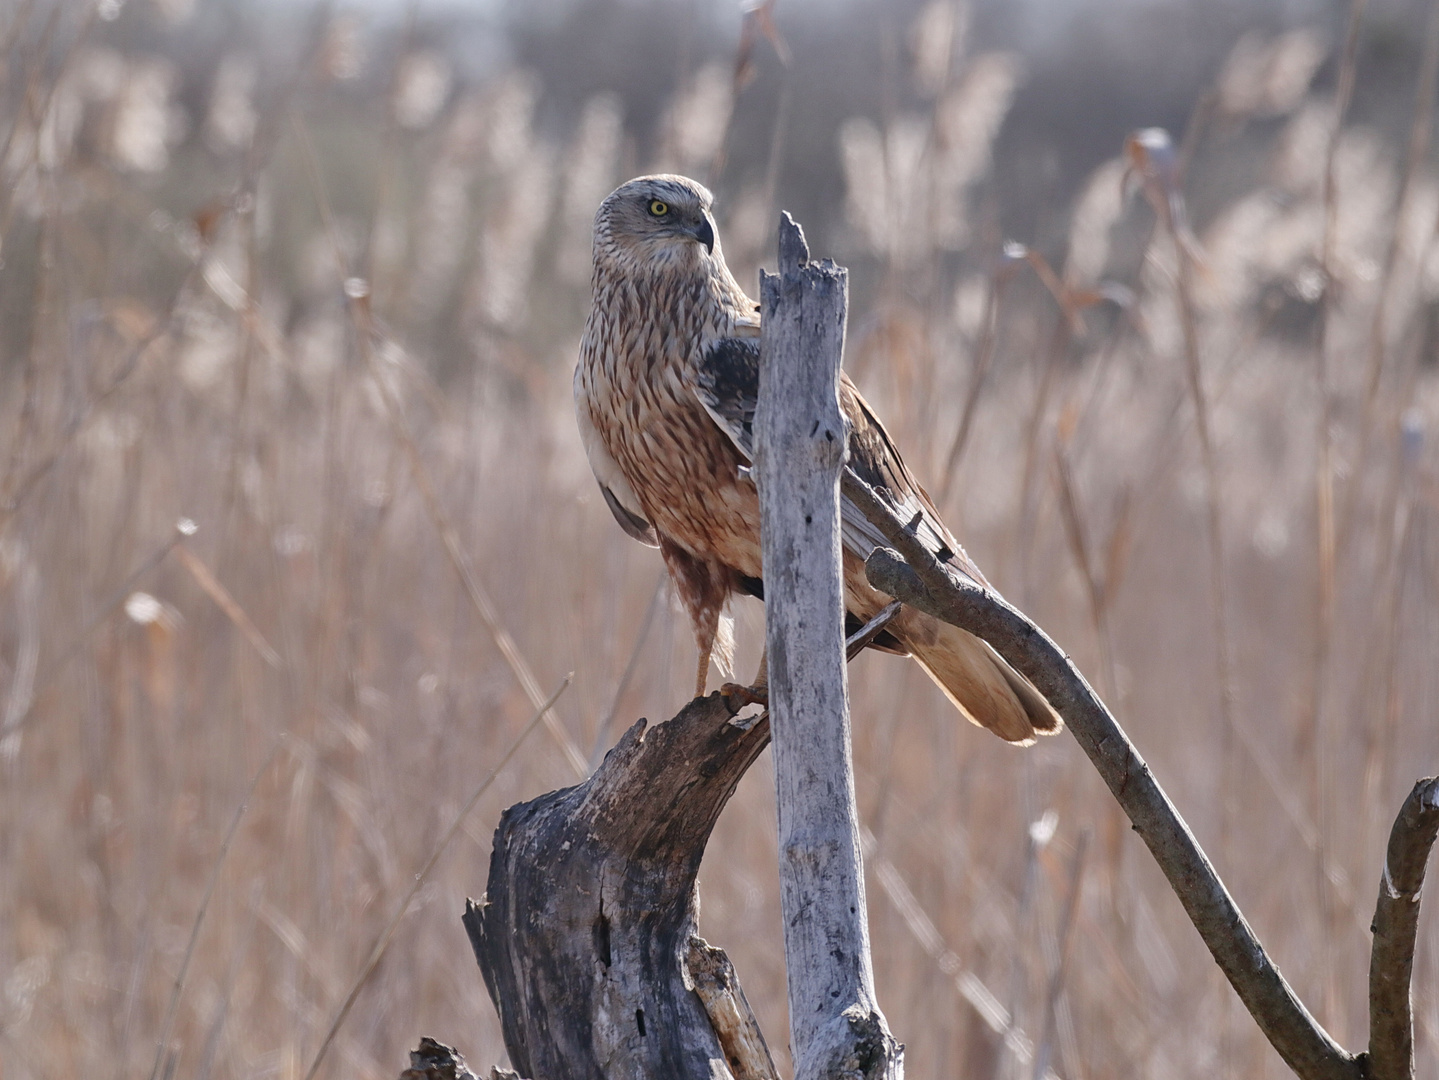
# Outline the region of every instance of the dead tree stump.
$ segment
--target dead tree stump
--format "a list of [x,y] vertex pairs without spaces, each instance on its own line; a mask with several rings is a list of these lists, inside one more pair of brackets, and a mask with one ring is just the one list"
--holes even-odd
[[467,905],[464,922],[492,999],[500,1013],[506,1048],[518,1074],[545,1080],[639,1078],[767,1080],[776,1076],[766,1045],[724,954],[695,935],[697,873],[710,832],[739,780],[769,741],[768,721],[736,722],[720,694],[693,702],[672,720],[649,728],[643,719],[628,730],[588,781],[509,808],[499,821],[485,897]]

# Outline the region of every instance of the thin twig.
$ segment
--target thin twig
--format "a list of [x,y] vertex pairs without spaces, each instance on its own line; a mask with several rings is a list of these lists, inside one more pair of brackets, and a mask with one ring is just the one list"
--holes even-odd
[[846,660],[852,660],[876,639],[899,614],[901,606],[898,602],[891,602],[882,609],[859,629],[845,640]]
[[489,774],[473,793],[436,844],[427,860],[414,876],[410,887],[396,908],[391,918],[376,940],[365,963],[355,978],[343,1003],[337,1012],[305,1076],[305,1080],[313,1080],[338,1032],[364,985],[382,957],[395,931],[407,912],[411,903],[431,871],[458,832],[469,813],[568,687],[573,677],[571,672],[561,682],[557,689],[540,706]]
[[194,921],[181,964],[177,973],[156,1048],[156,1054],[149,1080],[156,1080],[169,1042],[184,983],[204,918],[207,912],[230,847],[257,787],[284,744],[282,739],[277,738],[269,753],[254,774],[236,810],[216,856],[206,888]]
[[[378,332],[367,298],[361,295],[347,305],[358,338],[363,359],[382,400],[393,433],[408,459],[413,479],[448,556],[478,614],[533,707],[537,710],[577,776],[584,777],[588,772],[587,761],[569,733],[548,708],[542,708],[543,693],[530,665],[500,621],[498,611],[477,577],[431,481],[418,446],[408,428],[400,406],[378,366],[373,341]],[[291,116],[313,190],[340,273],[344,274],[344,260],[328,199],[323,186],[317,154],[307,127],[297,112]]]

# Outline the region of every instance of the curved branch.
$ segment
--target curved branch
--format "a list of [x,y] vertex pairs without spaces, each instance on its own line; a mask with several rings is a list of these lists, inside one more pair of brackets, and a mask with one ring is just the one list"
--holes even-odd
[[1374,922],[1369,991],[1370,1013],[1369,1069],[1372,1080],[1411,1080],[1414,1074],[1412,1005],[1410,992],[1421,892],[1428,857],[1439,833],[1439,777],[1419,780],[1407,798],[1391,830]]
[[1036,625],[994,593],[967,581],[957,581],[893,518],[863,482],[848,472],[843,479],[844,490],[910,561],[885,548],[875,550],[866,562],[867,577],[874,588],[984,639],[1041,692],[1069,726],[1159,864],[1206,945],[1263,1032],[1288,1065],[1301,1077],[1328,1080],[1361,1080],[1365,1064],[1342,1048],[1307,1011],[1262,947],[1199,844],[1125,733],[1066,655]]

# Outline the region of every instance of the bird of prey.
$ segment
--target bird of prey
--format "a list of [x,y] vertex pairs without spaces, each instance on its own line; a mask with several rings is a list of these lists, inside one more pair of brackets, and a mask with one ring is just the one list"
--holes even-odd
[[[698,182],[678,175],[652,175],[628,181],[606,197],[596,213],[593,242],[593,306],[586,324],[573,382],[578,425],[592,470],[614,518],[630,536],[659,549],[700,646],[696,693],[703,695],[712,656],[724,671],[732,657],[732,623],[725,614],[728,599],[738,592],[763,597],[758,496],[748,474],[758,382],[759,310],[734,279],[725,262],[711,213],[712,194]],[[914,658],[968,719],[1017,744],[1060,729],[1059,718],[1034,688],[978,637],[905,606],[872,645]],[[846,375],[840,375],[840,406],[850,428],[848,467],[868,483],[939,559],[984,585],[986,580],[945,526],[927,493],[915,482],[881,423]],[[885,608],[890,599],[868,586],[862,563],[885,537],[846,498],[842,505],[843,573],[848,622],[860,626]]]

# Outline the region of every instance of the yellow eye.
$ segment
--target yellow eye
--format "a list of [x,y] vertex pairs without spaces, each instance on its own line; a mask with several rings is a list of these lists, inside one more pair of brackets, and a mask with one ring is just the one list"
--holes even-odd
[[653,200],[649,205],[649,212],[655,216],[664,216],[669,212],[669,208],[667,204],[660,200]]

